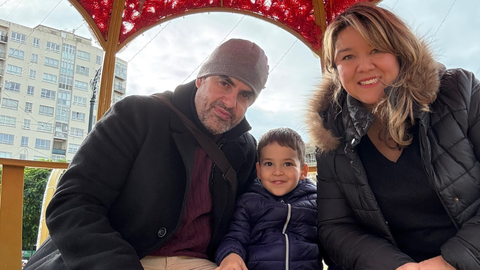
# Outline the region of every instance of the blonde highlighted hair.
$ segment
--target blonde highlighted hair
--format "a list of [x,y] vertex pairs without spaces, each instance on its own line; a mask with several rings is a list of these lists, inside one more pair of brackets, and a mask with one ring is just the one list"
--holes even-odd
[[432,62],[424,59],[432,60],[432,55],[425,42],[417,37],[402,20],[391,12],[368,2],[361,2],[353,5],[346,11],[338,16],[328,27],[324,35],[323,46],[324,73],[328,73],[332,76],[334,83],[334,99],[337,104],[343,90],[334,61],[335,57],[337,38],[343,30],[350,26],[359,32],[364,39],[374,47],[382,51],[391,53],[397,57],[400,67],[399,75],[386,92],[386,97],[375,106],[373,113],[380,118],[384,127],[384,135],[389,136],[396,142],[398,148],[402,148],[410,144],[412,140],[411,136],[408,132],[408,128],[414,124],[413,110],[429,111],[429,106],[436,98],[436,92],[427,91],[418,77],[434,75],[437,67],[423,64]]

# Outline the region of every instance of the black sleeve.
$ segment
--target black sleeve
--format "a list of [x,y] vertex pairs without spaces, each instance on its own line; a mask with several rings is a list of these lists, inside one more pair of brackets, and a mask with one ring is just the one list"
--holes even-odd
[[48,206],[46,220],[52,240],[59,250],[68,269],[119,269],[139,270],[143,269],[135,250],[111,225],[108,216],[109,209],[121,190],[147,133],[149,127],[145,124],[147,111],[143,103],[147,99],[137,96],[131,96],[115,104],[94,127],[76,154],[68,169],[60,181],[55,194]]

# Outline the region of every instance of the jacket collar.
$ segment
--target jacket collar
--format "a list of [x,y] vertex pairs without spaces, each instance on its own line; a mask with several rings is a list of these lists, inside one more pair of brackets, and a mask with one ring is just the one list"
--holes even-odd
[[[186,84],[178,86],[175,90],[171,99],[174,106],[184,114],[190,119],[206,134],[213,139],[216,137],[208,131],[206,129],[199,119],[196,111],[194,101],[197,88],[195,84],[195,80],[194,80]],[[236,139],[246,132],[248,132],[251,128],[251,127],[245,117],[239,124],[232,129],[226,132],[222,135],[222,139],[228,141]]]
[[[336,149],[342,140],[347,140],[346,143],[352,143],[353,138],[364,135],[375,118],[374,116],[361,106],[360,102],[349,95],[343,90],[339,101],[340,107],[333,101],[333,96],[335,87],[334,82],[334,77],[330,74],[324,74],[321,82],[317,89],[314,93],[306,113],[307,127],[310,140],[318,149],[322,153],[327,153]],[[423,89],[426,91],[438,92],[440,79],[445,72],[445,68],[442,64],[437,63],[430,57],[425,57],[424,61],[421,65],[424,67],[431,67],[418,70],[430,70],[431,74],[421,74],[412,79],[418,85],[423,85]],[[423,118],[425,113],[418,110],[414,112],[414,118]]]

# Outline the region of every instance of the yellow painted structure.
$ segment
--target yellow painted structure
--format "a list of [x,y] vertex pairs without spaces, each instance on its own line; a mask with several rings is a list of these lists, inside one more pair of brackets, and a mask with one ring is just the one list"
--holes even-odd
[[38,231],[37,242],[36,247],[40,247],[43,242],[45,241],[49,234],[48,229],[46,225],[46,209],[54,194],[56,190],[57,184],[60,178],[67,169],[54,169],[51,173],[45,189],[42,205]]
[[22,246],[23,195],[24,181],[24,171],[25,167],[56,168],[66,169],[68,165],[67,163],[32,161],[0,158],[0,164],[2,164],[2,184],[0,196],[0,270],[21,270]]

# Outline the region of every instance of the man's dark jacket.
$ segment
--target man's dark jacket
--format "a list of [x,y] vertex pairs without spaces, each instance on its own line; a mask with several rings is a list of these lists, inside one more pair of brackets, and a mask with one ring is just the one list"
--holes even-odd
[[[96,125],[76,154],[67,171],[60,180],[56,192],[47,209],[46,221],[51,235],[29,262],[25,269],[98,269],[127,270],[143,269],[139,260],[163,245],[180,226],[190,185],[195,149],[198,145],[194,138],[174,112],[152,96],[129,96],[114,105]],[[212,236],[207,253],[212,260],[219,243],[226,232],[235,207],[235,199],[255,177],[256,147],[255,139],[247,131],[251,128],[244,118],[241,123],[223,135],[218,144],[237,173],[238,185],[230,185],[214,164],[210,185],[212,197]],[[164,93],[180,111],[195,122],[202,130],[206,131],[199,121],[194,108],[195,83],[179,86],[174,92]]]
[[[380,210],[357,152],[356,147],[375,119],[373,115],[361,106],[357,100],[346,94],[340,99],[341,111],[333,109],[331,91],[332,79],[324,77],[325,81],[312,100],[309,117],[309,122],[311,126],[310,137],[319,148],[317,155],[319,221],[319,239],[333,260],[346,269],[377,270],[394,270],[401,265],[414,261],[398,248],[387,223]],[[430,106],[430,112],[415,113],[419,128],[420,149],[422,162],[431,187],[438,195],[446,211],[458,230],[457,234],[444,243],[441,248],[441,256],[456,269],[467,270],[480,270],[480,83],[471,72],[460,69],[446,70],[432,62],[425,63],[426,70],[416,83],[424,91],[437,93],[437,98]]]

